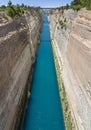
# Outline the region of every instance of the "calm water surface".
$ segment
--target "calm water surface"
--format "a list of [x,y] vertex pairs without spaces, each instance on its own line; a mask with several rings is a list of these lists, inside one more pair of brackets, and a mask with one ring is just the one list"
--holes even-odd
[[44,17],[44,22],[42,31],[41,36],[41,40],[38,51],[36,62],[34,66],[34,72],[33,79],[31,87],[31,95],[29,101],[28,106],[25,117],[23,130],[65,130],[63,117],[61,104],[60,103],[60,99],[58,89],[57,79],[55,69],[51,44],[50,38],[49,25],[47,18],[47,16]]

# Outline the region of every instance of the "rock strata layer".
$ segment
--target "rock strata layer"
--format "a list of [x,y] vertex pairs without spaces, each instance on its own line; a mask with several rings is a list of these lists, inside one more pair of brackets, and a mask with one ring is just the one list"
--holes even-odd
[[75,129],[78,130],[90,130],[91,128],[91,11],[88,11],[84,9],[82,9],[78,12],[71,10],[60,11],[56,10],[52,12],[49,16],[50,25],[51,37],[57,56],[61,70],[62,74],[62,78],[64,83],[65,89],[67,96],[68,101],[71,112],[72,117],[75,125]]
[[41,27],[42,23],[41,11],[40,10],[40,14],[37,15],[37,12],[33,11],[35,12],[31,12],[35,15],[34,16],[29,12],[25,13],[22,17],[17,19],[18,20],[13,20],[11,19],[0,26],[0,130],[19,130],[20,128],[21,121],[24,113],[24,108],[25,108],[28,96],[28,86],[26,86],[29,74],[30,71],[30,76],[32,76],[32,65],[34,62],[38,44],[38,40]]

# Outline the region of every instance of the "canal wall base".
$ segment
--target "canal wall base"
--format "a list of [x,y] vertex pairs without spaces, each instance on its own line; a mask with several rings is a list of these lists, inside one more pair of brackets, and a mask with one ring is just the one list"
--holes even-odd
[[[36,56],[37,49],[38,45],[38,38],[39,36],[42,23],[42,17],[41,10],[37,15],[37,11],[33,10],[32,11],[32,15],[31,12],[26,12],[20,19],[21,22],[18,22],[18,20],[14,21],[16,20],[11,19],[1,26],[0,27],[0,130],[20,130],[23,118],[25,112],[26,105],[28,98],[29,94],[28,93],[29,89],[29,85],[27,85],[28,79],[30,79],[29,81],[31,80],[32,74],[32,66],[35,60]],[[36,17],[32,16],[35,15]]]
[[71,115],[71,111],[69,106],[66,93],[64,85],[62,78],[62,63],[59,56],[58,55],[58,49],[56,45],[52,39],[52,46],[54,58],[56,71],[58,84],[59,88],[59,92],[62,106],[63,110],[64,120],[65,124],[65,128],[68,130],[75,130],[75,127],[73,119]]
[[[69,108],[70,113],[72,118],[71,118],[74,123],[74,125],[72,125],[72,129],[79,130],[90,130],[91,128],[91,92],[90,88],[91,84],[91,59],[91,52],[90,54],[91,48],[91,30],[90,32],[91,26],[91,18],[90,20],[91,15],[91,11],[88,11],[84,9],[82,9],[78,12],[71,10],[64,10],[64,12],[60,10],[56,10],[52,12],[49,16],[50,26],[52,44],[55,52],[58,66],[57,70],[58,70],[57,74],[59,78],[58,79],[61,83],[61,78],[62,78],[65,90]],[[66,127],[67,130],[72,130],[68,128],[70,127]],[[62,96],[61,99],[62,101]]]

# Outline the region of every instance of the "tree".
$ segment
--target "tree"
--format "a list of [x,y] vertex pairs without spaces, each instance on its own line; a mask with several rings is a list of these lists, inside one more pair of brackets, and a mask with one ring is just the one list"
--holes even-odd
[[9,7],[8,7],[6,11],[6,14],[11,17],[13,17],[17,14],[16,13],[14,9],[15,8]]
[[8,5],[10,8],[12,6],[12,2],[9,0]]
[[76,5],[81,4],[81,1],[79,0],[73,0],[71,3],[71,5]]
[[71,7],[74,8],[75,8],[79,9],[83,7],[86,7],[86,9],[91,10],[91,0],[73,0],[71,3]]
[[69,8],[69,3],[68,5],[67,3],[65,8],[68,10]]
[[21,7],[22,7],[26,6],[22,3]]
[[9,1],[8,4],[6,11],[6,14],[11,17],[14,17],[16,14],[16,10],[15,12],[14,6],[13,6],[11,1]]
[[20,6],[17,4],[14,8],[17,15],[20,15],[21,11]]

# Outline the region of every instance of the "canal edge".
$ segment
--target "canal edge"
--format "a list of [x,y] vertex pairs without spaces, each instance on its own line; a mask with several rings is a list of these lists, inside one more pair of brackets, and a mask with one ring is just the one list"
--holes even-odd
[[64,122],[65,128],[67,130],[74,130],[75,129],[74,126],[73,120],[71,114],[71,113],[67,99],[67,96],[65,90],[64,84],[62,78],[62,72],[61,74],[62,70],[62,66],[63,68],[62,62],[61,60],[61,64],[60,66],[59,59],[59,58],[57,54],[57,49],[56,51],[57,48],[55,44],[55,42],[52,38],[51,34],[52,34],[50,30],[50,32],[51,43],[52,47],[53,55],[55,66],[57,78],[58,86],[59,91],[60,99],[62,106]]

